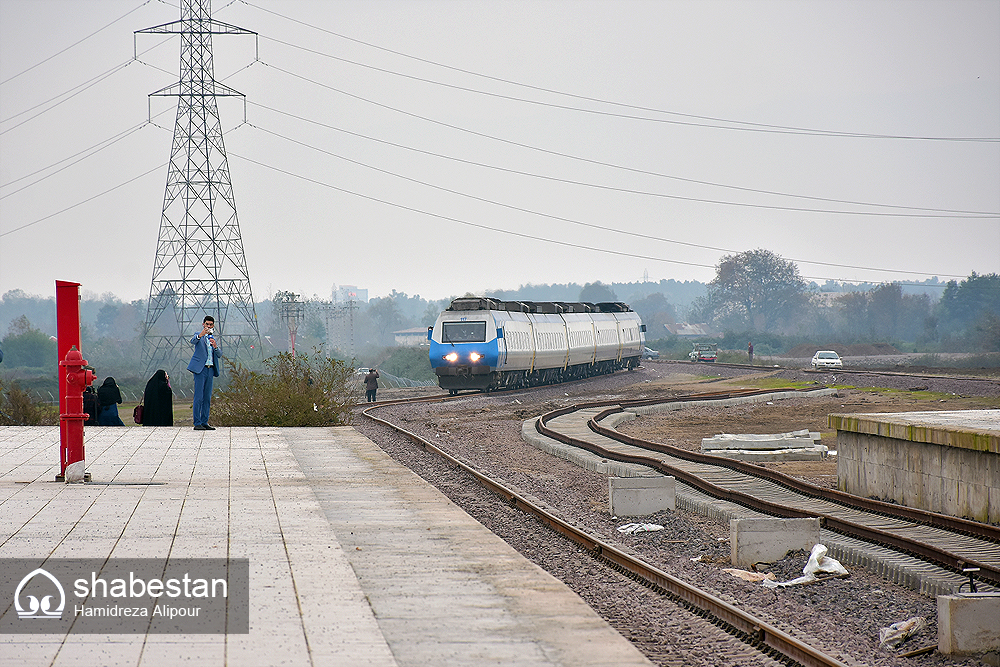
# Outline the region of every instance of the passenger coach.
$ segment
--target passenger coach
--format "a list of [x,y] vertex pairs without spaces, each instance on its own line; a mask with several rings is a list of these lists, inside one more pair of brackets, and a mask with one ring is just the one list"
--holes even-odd
[[439,379],[439,385],[453,394],[462,389],[490,390],[542,385],[593,376],[638,366],[644,342],[645,327],[638,316],[624,303],[581,303],[504,301],[477,297],[455,299],[428,331],[430,363]]

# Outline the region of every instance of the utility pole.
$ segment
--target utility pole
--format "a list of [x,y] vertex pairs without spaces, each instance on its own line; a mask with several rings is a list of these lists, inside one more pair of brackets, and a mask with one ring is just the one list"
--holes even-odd
[[295,343],[297,334],[297,330],[301,322],[304,318],[304,311],[302,302],[298,300],[299,295],[286,291],[280,291],[275,295],[273,303],[278,306],[280,319],[287,326],[289,333],[289,347],[292,358],[295,358]]
[[191,355],[188,341],[205,315],[213,315],[226,358],[259,359],[261,355],[260,336],[245,258],[216,97],[244,95],[214,80],[212,34],[256,35],[256,33],[211,19],[211,0],[180,0],[181,20],[137,31],[136,34],[180,34],[180,81],[149,95],[178,97],[178,104],[146,317],[143,326],[143,359],[147,372],[158,367],[173,371]]

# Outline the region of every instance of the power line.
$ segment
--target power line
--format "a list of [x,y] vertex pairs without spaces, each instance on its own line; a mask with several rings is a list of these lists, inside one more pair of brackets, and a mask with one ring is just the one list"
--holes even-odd
[[[531,240],[600,253],[646,260],[703,268],[715,269],[714,265],[690,262],[596,247],[533,235],[495,227],[432,212],[343,188],[255,160],[239,154],[229,151],[229,155],[253,164],[317,185],[346,194],[407,211],[471,227]],[[879,272],[906,273],[917,275],[934,276],[934,274],[861,267],[847,267]],[[856,282],[833,277],[801,276],[805,279],[841,282]],[[936,274],[939,277],[965,278],[966,276],[943,274]],[[802,262],[812,264],[815,262]]]
[[169,163],[163,163],[152,169],[101,192],[39,219],[34,221],[0,233],[0,237],[6,236],[43,222],[114,191],[154,172],[161,169]]
[[[735,254],[740,251],[735,250],[676,240],[635,232],[613,228],[537,211],[477,196],[403,175],[325,150],[313,144],[299,141],[270,130],[248,123],[250,127],[287,141],[374,171],[426,187],[519,212],[560,221],[597,230],[615,233],[642,239],[675,244],[695,248]],[[793,262],[838,268],[918,275],[930,275],[925,272],[877,268],[789,258]],[[946,277],[964,277],[945,274],[937,274]]]
[[16,190],[0,195],[0,199],[16,194],[35,185],[100,152],[148,125],[149,121],[145,121],[110,138],[97,143],[88,148],[57,162],[8,182],[0,184],[0,188],[8,187],[17,182],[53,168],[78,156],[84,156]]
[[241,0],[246,5],[301,25],[359,44],[388,53],[464,74],[510,85],[581,100],[632,109],[707,121],[714,123],[727,123],[731,125],[719,125],[634,116],[550,103],[500,94],[473,88],[465,87],[403,73],[336,56],[273,38],[263,37],[270,41],[349,64],[421,82],[508,100],[573,111],[654,122],[728,130],[771,133],[852,138],[994,143],[1000,142],[1000,138],[990,137],[949,137],[902,135],[837,131],[759,123],[690,114],[641,106],[575,94],[484,74],[415,56],[360,40],[304,22]]
[[83,38],[48,57],[11,76],[0,82],[1,86],[13,80],[62,54],[87,40],[128,16],[141,8],[152,0],[147,0],[138,6]]
[[360,193],[343,188],[273,166],[229,151],[229,155],[274,171],[340,192],[404,210],[472,227],[532,240],[542,241],[563,246],[622,256],[684,265],[703,268],[715,268],[709,265],[635,254],[562,241],[494,227],[424,210],[373,196]]
[[[363,134],[300,116],[258,103],[248,102],[248,104],[292,118],[363,139],[430,156],[497,171],[568,184],[601,189],[624,193],[703,203],[798,212],[891,217],[977,219],[1000,217],[1000,213],[994,214],[963,212],[945,212],[938,209],[920,209],[916,207],[894,207],[906,210],[927,210],[935,213],[903,213],[852,211],[757,204],[700,198],[645,191],[574,180],[530,172],[474,161],[421,149]],[[853,202],[828,199],[824,201],[858,205],[877,206],[887,208],[892,205]],[[688,179],[663,175],[667,178],[689,181]],[[778,194],[757,190],[750,190],[760,194]],[[708,185],[718,185],[699,181],[697,183]],[[732,187],[722,185],[718,187]],[[784,195],[792,197],[797,195]],[[547,152],[543,149],[535,149]],[[618,166],[607,164],[612,167]]]
[[57,107],[81,93],[87,90],[127,67],[138,60],[138,56],[143,55],[165,43],[169,38],[144,51],[133,58],[123,62],[88,80],[33,106],[0,120],[0,124],[9,122],[15,118],[59,99],[59,101],[15,125],[0,131],[0,135],[4,134]]
[[[940,213],[959,214],[963,217],[1000,217],[1000,213],[990,212],[927,208],[836,199],[749,188],[680,177],[592,159],[543,148],[492,135],[424,116],[372,100],[289,71],[260,60],[262,65],[274,69],[287,75],[360,101],[426,122],[502,143],[542,153],[595,165],[619,169],[630,172],[696,184],[748,192],[816,201],[883,208],[897,208],[902,210],[925,211]],[[727,203],[708,200],[698,200],[713,203]],[[866,215],[878,215],[873,212]]]

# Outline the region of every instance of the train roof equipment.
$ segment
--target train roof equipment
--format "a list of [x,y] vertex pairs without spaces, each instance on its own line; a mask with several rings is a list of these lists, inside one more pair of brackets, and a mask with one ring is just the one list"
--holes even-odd
[[631,308],[623,302],[603,302],[599,303],[575,302],[544,302],[522,301],[508,301],[487,297],[463,297],[454,299],[446,311],[466,311],[489,310],[543,314],[582,313],[615,313],[632,312]]

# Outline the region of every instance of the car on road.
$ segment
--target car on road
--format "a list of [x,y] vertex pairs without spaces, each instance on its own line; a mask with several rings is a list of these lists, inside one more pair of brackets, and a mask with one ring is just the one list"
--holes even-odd
[[834,351],[817,351],[812,358],[811,362],[813,369],[830,368],[834,368],[838,369],[843,368],[843,363],[838,354]]
[[659,359],[660,354],[658,351],[644,346],[642,349],[641,356],[642,359]]

